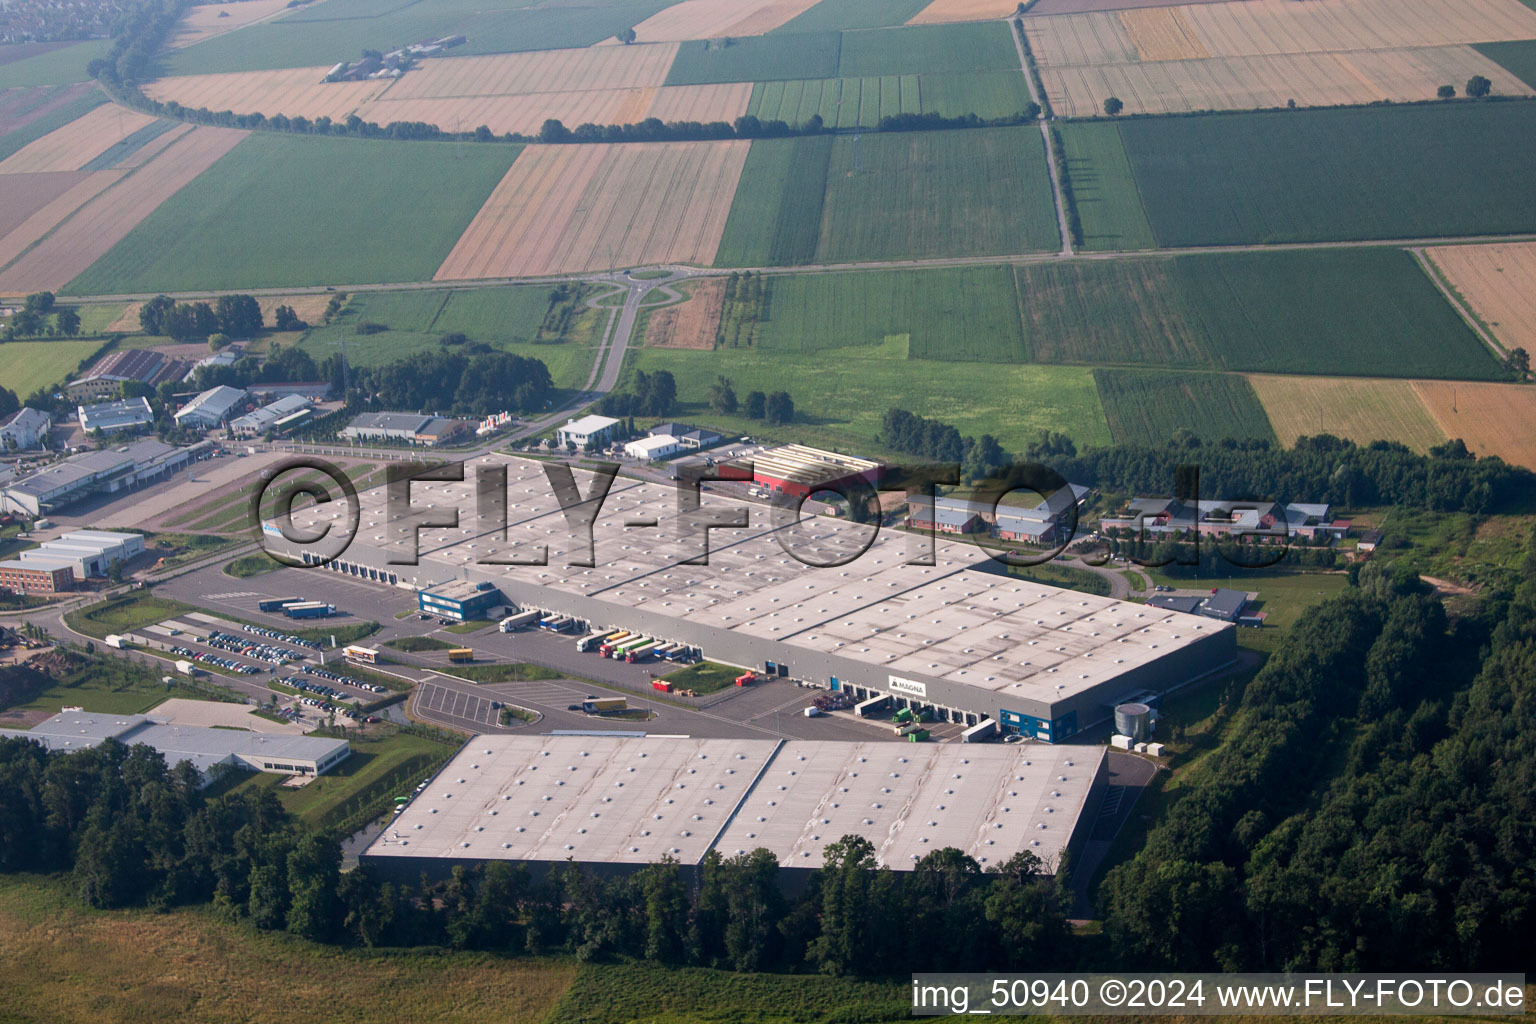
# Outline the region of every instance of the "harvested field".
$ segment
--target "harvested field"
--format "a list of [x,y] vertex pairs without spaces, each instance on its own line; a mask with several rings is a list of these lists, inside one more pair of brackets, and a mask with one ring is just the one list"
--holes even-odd
[[165,102],[174,101],[193,109],[205,107],[212,111],[232,110],[236,113],[261,113],[267,115],[304,116],[312,119],[324,116],[339,121],[390,87],[391,81],[340,82],[327,84],[323,80],[330,67],[302,67],[269,71],[236,72],[168,77],[145,83],[143,90],[149,98]]
[[122,176],[120,171],[113,170],[89,173],[79,180],[68,190],[40,208],[0,237],[0,268],[5,266],[22,255],[25,250],[42,238],[57,225],[114,183]]
[[1006,0],[934,0],[906,22],[912,25],[985,20],[1005,17],[1014,13],[1018,3],[1011,3]]
[[113,168],[126,170],[138,167],[147,163],[163,150],[194,129],[195,125],[184,123],[175,123],[170,127],[111,164]]
[[1042,68],[1042,78],[1055,110],[1065,116],[1082,117],[1099,115],[1105,97],[1120,97],[1128,114],[1164,114],[1204,110],[1285,107],[1292,99],[1300,106],[1362,105],[1384,101],[1409,102],[1433,99],[1439,85],[1463,83],[1475,74],[1491,80],[1495,95],[1530,96],[1533,88],[1468,45],[1341,53],[1310,53],[1202,59],[1156,60]]
[[[1418,383],[1401,380],[1253,375],[1249,378],[1282,444],[1293,445],[1298,437],[1327,433],[1364,445],[1376,440],[1397,441],[1421,453],[1447,439],[1417,393]],[[1456,388],[1465,393],[1470,389],[1498,385],[1456,384]]]
[[638,122],[646,116],[656,98],[658,89],[653,88],[450,98],[402,99],[383,98],[361,105],[356,113],[365,120],[386,124],[393,121],[421,121],[431,123],[446,131],[468,131],[484,124],[497,134],[509,132],[536,134],[546,119],[556,118],[571,128],[586,122],[597,124],[621,124]]
[[320,324],[331,296],[327,294],[318,294],[307,293],[295,295],[263,296],[258,297],[258,303],[262,311],[265,323],[271,327],[277,307],[285,305],[291,307],[299,318],[313,325]]
[[685,86],[666,86],[656,90],[655,99],[646,115],[666,122],[693,121],[704,123],[719,121],[730,123],[747,112],[754,86],[750,83],[743,82],[713,85]]
[[5,135],[17,130],[90,93],[96,87],[91,83],[82,83],[63,87],[51,86],[7,89],[0,92],[0,135]]
[[529,148],[511,167],[434,276],[440,280],[580,272],[620,266],[675,262],[709,265],[714,258],[750,144],[744,141],[607,145],[549,146]]
[[650,316],[644,344],[655,347],[707,350],[714,348],[724,300],[725,279],[713,278],[698,282],[688,299],[681,304],[658,310]]
[[1179,7],[1167,7],[1121,11],[1118,16],[1136,46],[1139,59],[1143,61],[1182,60],[1204,58],[1210,55]]
[[61,288],[106,253],[159,206],[233,148],[247,133],[238,130],[200,126],[163,151],[158,158],[124,178],[118,185],[88,203],[34,247],[0,273],[0,290],[22,292]]
[[80,172],[54,172],[12,175],[5,178],[0,195],[0,240],[38,211],[89,178],[89,174]]
[[1430,247],[1424,251],[1465,301],[1505,348],[1524,347],[1528,352],[1536,351],[1536,243]]
[[1418,381],[1413,387],[1447,437],[1463,439],[1469,448],[1478,455],[1495,455],[1511,463],[1536,469],[1536,388],[1512,384],[1473,384]]
[[429,59],[390,85],[387,99],[456,97],[642,88],[662,85],[679,47],[674,43],[557,50],[524,53]]
[[1026,17],[1037,17],[1130,9],[1181,6],[1198,3],[1230,2],[1230,0],[1039,0],[1030,9]]
[[104,104],[22,148],[0,162],[0,175],[48,172],[76,171],[119,142],[155,122],[156,118],[112,104]]
[[236,2],[200,5],[187,8],[168,45],[169,49],[176,49],[238,29],[282,12],[288,7],[288,0],[240,0]]
[[814,6],[817,0],[685,0],[653,15],[634,27],[638,42],[676,41],[759,35],[770,31]]

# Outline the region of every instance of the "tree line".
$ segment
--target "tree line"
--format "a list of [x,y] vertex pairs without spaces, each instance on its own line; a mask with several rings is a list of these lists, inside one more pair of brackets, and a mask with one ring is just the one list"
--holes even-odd
[[75,337],[81,332],[82,321],[75,307],[57,306],[54,293],[48,291],[26,294],[22,307],[15,312],[0,337],[0,341],[13,341],[21,338],[45,336],[56,337]]
[[110,740],[94,748],[53,755],[25,739],[0,739],[0,871],[67,871],[80,899],[94,907],[146,906],[157,909],[203,904],[262,930],[284,930],[315,941],[373,946],[441,946],[519,954],[571,953],[585,960],[627,957],[732,970],[884,975],[913,970],[968,970],[1067,967],[1071,959],[1061,883],[1028,850],[986,870],[958,849],[935,849],[905,873],[878,866],[870,841],[850,835],[828,846],[823,868],[810,873],[801,892],[786,894],[775,857],[763,848],[727,858],[708,853],[694,878],[669,859],[618,877],[601,877],[567,861],[538,877],[510,862],[455,868],[447,880],[398,883],[379,878],[366,866],[342,874],[338,840],[298,826],[267,788],[203,791],[196,771],[185,761],[169,768],[156,750]]
[[1244,692],[1226,744],[1208,754],[1134,859],[1110,871],[1100,892],[1110,959],[1124,969],[1397,971],[1431,969],[1521,970],[1534,934],[1536,887],[1529,860],[1536,843],[1536,801],[1530,781],[1536,770],[1536,547],[1536,536],[1527,545],[1522,581],[1514,592],[1489,592],[1479,613],[1452,618],[1412,573],[1373,561],[1352,571],[1356,586],[1310,610]]
[[534,412],[544,409],[555,389],[549,372],[543,361],[493,350],[464,354],[453,351],[416,353],[391,364],[353,369],[351,395],[390,408],[429,410],[433,409],[473,415],[502,410]]

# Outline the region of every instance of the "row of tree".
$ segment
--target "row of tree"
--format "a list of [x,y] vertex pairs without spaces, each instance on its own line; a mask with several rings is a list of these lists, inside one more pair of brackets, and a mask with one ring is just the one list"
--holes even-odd
[[352,376],[353,393],[365,401],[375,401],[385,408],[439,410],[472,415],[504,410],[535,412],[545,408],[553,393],[553,382],[546,365],[540,360],[494,350],[470,353],[454,351],[420,352],[391,364],[354,370]]
[[75,337],[79,334],[82,326],[79,314],[73,307],[58,307],[53,292],[44,291],[29,294],[25,297],[22,307],[13,315],[0,340],[9,341],[30,337],[47,336]]
[[722,415],[744,414],[749,419],[762,420],[775,425],[787,424],[793,421],[795,414],[793,398],[785,390],[768,393],[754,390],[748,393],[744,402],[739,400],[731,379],[721,375],[708,388],[708,403],[712,411]]
[[[144,333],[153,336],[167,336],[179,341],[207,338],[217,332],[232,338],[249,338],[260,332],[265,325],[263,313],[257,300],[249,294],[220,295],[213,304],[199,301],[180,304],[162,293],[142,304],[139,315],[140,325]],[[302,329],[292,325],[297,319],[290,307],[286,307],[289,327],[280,329]]]
[[1011,457],[991,434],[985,434],[979,439],[963,435],[952,425],[919,416],[898,408],[890,408],[883,417],[880,439],[887,447],[935,461],[962,465],[964,475],[973,479],[1010,464]]

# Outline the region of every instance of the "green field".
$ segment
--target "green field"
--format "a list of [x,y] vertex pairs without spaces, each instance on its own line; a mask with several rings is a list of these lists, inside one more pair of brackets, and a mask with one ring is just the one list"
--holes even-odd
[[42,690],[29,700],[12,706],[15,710],[57,712],[64,706],[79,706],[90,712],[106,714],[142,714],[172,695],[173,688],[166,686],[151,670],[109,659],[100,663],[88,665],[67,674]]
[[881,118],[903,113],[936,113],[947,118],[973,114],[986,119],[1008,117],[1022,113],[1029,101],[1026,85],[1018,72],[996,71],[964,74],[896,75],[862,78],[838,78],[757,82],[747,112],[764,120],[781,120],[791,125],[801,125],[817,114],[826,126],[841,128],[875,128]]
[[[356,293],[349,297],[342,314],[331,323],[310,329],[299,344],[318,360],[343,351],[355,366],[373,366],[393,362],[417,352],[440,350],[443,335],[462,332],[472,343],[485,343],[499,349],[545,362],[558,388],[578,388],[584,384],[590,372],[606,314],[585,308],[585,290],[579,291],[572,320],[563,332],[549,332],[540,330],[550,304],[551,287],[538,285],[461,289],[429,289]],[[389,329],[378,333],[358,334],[360,323],[381,324]]]
[[716,256],[716,266],[793,266],[814,262],[833,139],[829,136],[812,136],[789,139],[753,141]]
[[36,390],[63,382],[72,376],[80,363],[102,346],[101,340],[52,340],[31,342],[11,342],[0,345],[0,385],[14,392],[23,399]]
[[808,10],[772,31],[779,34],[834,30],[877,28],[901,25],[929,4],[930,0],[822,0]]
[[1122,122],[1119,128],[1154,235],[1163,247],[1499,234],[1536,231],[1536,195],[1526,172],[1536,158],[1536,103],[1506,102],[1382,107],[1144,119]]
[[1059,128],[1071,186],[1082,227],[1083,248],[1089,250],[1155,249],[1156,242],[1144,211],[1120,136],[1119,126],[1112,122],[1068,122]]
[[909,73],[966,73],[994,70],[1010,70],[1023,79],[1018,56],[1007,25],[998,21],[947,24],[843,32],[838,74],[847,78]]
[[123,633],[166,620],[197,609],[178,601],[157,597],[147,590],[139,590],[92,604],[67,614],[66,619],[69,626],[78,632],[99,638],[115,633]]
[[1341,249],[1263,253],[1239,253],[1025,265],[1018,269],[1027,340],[1036,360],[1097,365],[1134,365],[1317,374],[1486,379],[1498,377],[1499,365],[1405,251],[1388,249]]
[[665,80],[667,85],[687,85],[769,80],[827,78],[837,76],[841,35],[835,31],[746,37],[732,40],[727,46],[715,39],[683,42]]
[[454,56],[588,46],[603,40],[670,5],[671,0],[594,0],[584,3],[541,3],[517,2],[492,7],[473,0],[383,0],[382,4],[347,0],[328,0],[299,8],[278,19],[257,24],[166,54],[161,61],[162,73],[179,75],[308,66],[328,66],[340,60],[357,59],[364,47],[385,51],[410,43],[461,33],[468,41],[452,50]]
[[465,143],[403,144],[386,141],[319,138],[256,132],[159,208],[68,287],[76,293],[112,293],[429,280],[520,150],[516,146]]
[[769,292],[764,317],[755,334],[758,349],[804,353],[836,349],[839,358],[852,346],[880,346],[893,341],[907,346],[908,358],[952,362],[1023,363],[1029,358],[1018,316],[1017,298],[1008,268],[1000,266],[924,270],[798,275],[764,278]]
[[1043,145],[1038,130],[1020,127],[937,132],[879,133],[860,138],[838,136],[832,150],[817,261],[828,263],[907,258],[1006,254],[1055,249],[1060,241]]
[[111,45],[109,40],[88,40],[0,66],[0,89],[22,86],[45,86],[87,82],[92,79],[85,69],[92,60],[105,56]]
[[[645,348],[633,358],[636,369],[672,371],[679,385],[679,418],[732,432],[897,457],[878,442],[884,413],[893,406],[955,425],[964,435],[994,434],[1004,446],[1017,451],[1047,428],[1068,434],[1080,445],[1106,445],[1112,439],[1088,368],[909,360],[907,338],[898,335],[881,344],[839,348],[833,352],[798,352],[777,348],[726,348],[710,351]],[[722,417],[707,407],[707,387],[720,373],[731,379],[737,392],[786,390],[796,403],[797,415],[792,425],[778,429],[742,416]]]
[[1246,378],[1232,374],[1134,370],[1096,369],[1092,372],[1110,429],[1116,444],[1163,446],[1175,432],[1185,428],[1203,441],[1258,438],[1275,442],[1275,433],[1253,388]]
[[1509,71],[1528,85],[1536,89],[1536,41],[1520,41],[1476,44],[1474,48]]
[[[98,91],[93,91],[70,102],[40,117],[21,128],[0,137],[0,159],[4,159],[30,143],[67,123],[76,119],[107,100],[107,96]],[[39,102],[47,102],[45,97]],[[28,109],[35,109],[35,104]]]

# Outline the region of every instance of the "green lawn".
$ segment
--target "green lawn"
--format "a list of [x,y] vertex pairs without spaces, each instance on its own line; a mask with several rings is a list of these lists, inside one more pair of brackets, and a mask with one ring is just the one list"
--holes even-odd
[[446,675],[456,676],[476,683],[500,683],[561,678],[560,672],[537,665],[522,663],[504,663],[484,665],[452,665],[440,670]]
[[815,259],[833,140],[829,135],[752,142],[717,254],[716,266],[780,266],[809,264]]
[[282,565],[263,552],[233,559],[223,570],[225,574],[237,578],[250,578],[280,569]]
[[809,9],[774,30],[772,34],[784,34],[831,30],[878,28],[901,25],[929,4],[930,0],[822,0]]
[[1536,194],[1525,171],[1536,158],[1536,103],[1492,102],[1135,119],[1118,125],[1154,234],[1162,246],[1216,245],[1493,234],[1536,231]]
[[905,258],[1006,254],[1055,249],[1060,241],[1040,132],[1030,127],[933,132],[881,133],[859,137],[837,136],[832,150],[817,260],[828,263]]
[[1478,44],[1474,48],[1503,67],[1529,85],[1536,89],[1536,40],[1519,41]]
[[828,78],[837,76],[841,34],[836,32],[811,32],[795,34],[777,34],[734,39],[724,46],[720,40],[696,40],[682,43],[666,79],[666,85],[687,85],[786,79]]
[[113,659],[106,659],[68,675],[43,690],[31,700],[12,706],[16,709],[57,713],[65,706],[79,706],[87,711],[107,714],[142,714],[172,695],[174,689],[164,684],[153,671]]
[[1289,373],[1487,379],[1500,375],[1496,361],[1440,294],[1410,254],[1400,249],[1358,249],[1232,253],[1022,265],[1018,272],[1027,341],[1035,358],[1043,362],[1202,368]]
[[1121,139],[1119,126],[1112,122],[1068,122],[1059,128],[1072,191],[1082,226],[1084,248],[1090,250],[1150,249],[1156,246]]
[[275,133],[254,133],[150,216],[68,287],[77,293],[264,287],[428,280],[519,152],[518,146],[462,143],[404,144],[389,141],[317,138]]
[[406,636],[385,641],[384,645],[405,652],[413,652],[447,650],[456,647],[456,644],[431,636]]
[[[1088,368],[908,360],[904,337],[881,344],[807,353],[773,349],[724,348],[710,352],[647,348],[638,353],[633,366],[646,370],[667,369],[677,377],[682,405],[678,418],[706,423],[728,432],[897,456],[878,443],[882,417],[893,406],[955,425],[964,435],[994,434],[1004,446],[1017,451],[1046,428],[1067,433],[1080,445],[1107,445],[1112,440]],[[796,404],[797,419],[786,427],[771,427],[761,421],[715,415],[707,407],[707,386],[720,373],[732,379],[739,396],[754,390],[788,390]]]
[[[78,118],[106,101],[107,97],[98,90],[93,90],[39,117],[20,128],[0,136],[0,159],[4,159],[37,139]],[[0,66],[1,73],[15,65]],[[35,109],[37,104],[29,104],[28,109]],[[40,102],[46,102],[48,97],[44,96]]]
[[451,51],[455,56],[589,46],[637,24],[675,0],[594,0],[584,3],[536,3],[520,0],[494,6],[470,0],[328,0],[301,7],[278,19],[254,25],[167,54],[160,60],[164,73],[177,75],[309,66],[329,66],[340,60],[357,59],[364,47],[385,51],[414,42],[462,33],[468,41]]
[[102,340],[71,340],[60,339],[47,341],[9,342],[0,347],[0,384],[24,399],[35,390],[61,383],[72,377],[80,363],[102,346]]
[[677,689],[692,689],[699,695],[713,693],[734,685],[734,680],[743,673],[741,669],[708,661],[701,661],[694,664],[666,674],[662,678],[672,682]]
[[1115,443],[1161,446],[1179,429],[1187,429],[1204,441],[1257,438],[1276,442],[1275,432],[1250,382],[1240,375],[1215,373],[1180,373],[1168,371],[1096,369],[1092,372]]
[[88,40],[23,59],[0,65],[0,89],[28,86],[44,86],[87,82],[92,79],[85,69],[91,61],[100,57],[105,57],[111,45],[110,40]]
[[175,600],[157,597],[149,589],[132,591],[122,596],[106,600],[69,613],[66,618],[70,626],[80,632],[101,638],[111,633],[122,633],[197,610],[191,606]]

